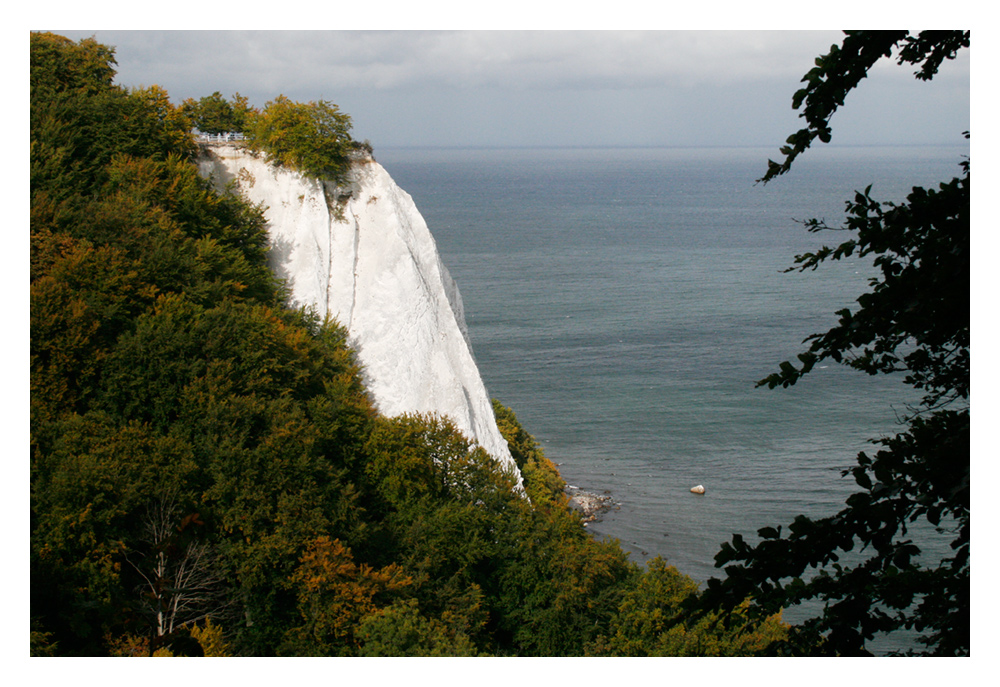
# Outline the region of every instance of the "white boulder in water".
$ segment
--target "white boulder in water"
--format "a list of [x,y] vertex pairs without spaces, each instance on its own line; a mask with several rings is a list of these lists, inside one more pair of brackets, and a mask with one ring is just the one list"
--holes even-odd
[[689,490],[693,493],[698,494],[703,494],[705,493],[705,489],[703,485],[698,485],[693,487]]

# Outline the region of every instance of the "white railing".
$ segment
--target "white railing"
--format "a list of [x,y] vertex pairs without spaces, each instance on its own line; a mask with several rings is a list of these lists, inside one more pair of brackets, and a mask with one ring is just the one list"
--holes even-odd
[[209,134],[200,133],[195,135],[197,141],[201,143],[225,143],[235,141],[241,141],[245,139],[244,133],[227,132],[229,133]]

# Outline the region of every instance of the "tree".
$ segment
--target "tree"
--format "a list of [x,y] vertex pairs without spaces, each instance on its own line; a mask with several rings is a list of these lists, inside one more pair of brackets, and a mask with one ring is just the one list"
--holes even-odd
[[212,622],[211,619],[206,619],[203,626],[193,626],[190,631],[191,636],[201,645],[205,657],[227,657],[231,655],[229,647],[225,639],[222,627]]
[[289,630],[285,637],[282,652],[295,655],[354,655],[361,641],[355,635],[360,621],[365,617],[389,605],[400,592],[412,584],[412,580],[400,566],[392,564],[380,569],[375,569],[365,563],[357,564],[350,549],[337,539],[321,536],[311,542],[293,576],[298,594],[298,606],[303,623]]
[[[853,236],[839,245],[796,257],[792,270],[816,269],[822,262],[856,255],[872,257],[879,274],[870,280],[871,290],[858,298],[858,308],[840,310],[838,324],[827,332],[810,336],[797,364],[787,361],[757,386],[786,387],[804,378],[818,361],[830,359],[873,375],[904,371],[905,383],[923,392],[922,401],[905,417],[906,430],[872,442],[881,447],[873,457],[862,451],[848,471],[860,488],[836,515],[815,520],[799,515],[787,529],[767,527],[758,531],[761,542],[751,546],[738,534],[716,556],[717,567],[725,566],[727,578],[710,580],[703,602],[733,608],[750,595],[755,610],[766,613],[813,598],[824,601],[823,613],[795,629],[782,651],[864,655],[874,636],[904,628],[918,631],[928,654],[967,655],[969,650],[969,363],[969,278],[970,274],[969,165],[964,161],[961,176],[932,189],[914,188],[903,203],[879,203],[870,196],[871,186],[848,203],[845,230]],[[930,80],[944,61],[969,45],[969,33],[956,31],[898,32],[849,32],[802,80],[808,84],[792,98],[808,125],[788,138],[783,164],[770,161],[764,183],[788,171],[793,160],[816,139],[831,140],[830,117],[876,61],[895,52],[898,63],[918,64],[917,79]],[[922,559],[929,539],[944,538],[952,553],[935,562]],[[810,232],[830,229],[824,222],[808,220]],[[819,569],[810,579],[806,574],[810,567]]]
[[94,38],[81,39],[77,44],[65,37],[49,33],[33,33],[31,38],[30,77],[31,100],[51,99],[57,93],[85,94],[90,95],[108,89],[116,72],[115,67],[114,49],[96,42]]
[[344,176],[349,164],[349,153],[354,147],[350,136],[351,120],[349,116],[340,112],[336,105],[326,101],[299,103],[280,95],[272,101],[268,102],[262,112],[252,117],[247,128],[247,144],[253,148],[264,150],[276,163],[290,167],[310,176],[338,181]]
[[874,64],[883,58],[891,56],[894,49],[898,48],[897,62],[920,65],[915,77],[924,81],[932,79],[945,59],[953,59],[959,49],[970,47],[970,36],[968,31],[924,31],[915,36],[906,31],[847,31],[841,46],[832,45],[829,54],[816,58],[814,67],[801,79],[807,85],[794,94],[792,103],[793,109],[803,109],[799,116],[805,119],[807,125],[789,137],[780,151],[786,158],[780,163],[769,160],[767,173],[761,180],[765,183],[788,171],[794,160],[810,146],[816,138],[825,143],[831,140],[830,118],[843,103],[847,94],[857,86]]
[[421,614],[415,599],[395,602],[392,606],[375,611],[361,620],[357,631],[363,642],[359,653],[363,656],[383,656],[387,657],[402,656],[478,656],[475,646],[464,632],[454,630],[441,620]]
[[182,109],[193,121],[198,130],[204,133],[213,134],[232,132],[243,132],[252,113],[246,98],[237,93],[233,95],[231,103],[220,92],[216,91],[212,95],[203,97],[198,100],[186,99],[182,105]]
[[512,456],[522,475],[525,492],[535,506],[552,505],[559,507],[568,507],[568,498],[565,493],[565,484],[553,463],[545,457],[542,449],[531,435],[523,428],[512,409],[504,406],[494,398],[492,402],[498,428],[508,445]]
[[730,615],[728,624],[721,623],[717,612],[701,617],[692,617],[686,610],[686,601],[697,596],[698,584],[658,557],[650,561],[645,571],[624,591],[616,613],[609,625],[607,635],[601,635],[587,647],[588,654],[602,656],[745,656],[758,654],[767,645],[786,636],[788,627],[781,619],[780,613],[766,619],[761,623],[753,622],[746,613],[746,602]]
[[154,85],[147,88],[139,88],[129,91],[123,110],[123,119],[137,122],[130,133],[141,140],[160,141],[164,150],[158,155],[158,159],[183,151],[186,157],[192,157],[197,150],[191,135],[191,121],[182,109],[173,105],[166,90],[159,86]]
[[171,105],[165,91],[157,86],[129,91],[111,83],[115,70],[114,50],[88,39],[75,43],[63,37],[48,33],[31,33],[31,58],[31,188],[33,197],[41,191],[60,199],[73,190],[83,195],[93,193],[105,179],[103,167],[117,154],[165,160],[171,154],[191,158],[198,150],[190,133],[191,123],[182,110]]
[[182,628],[218,616],[227,604],[226,588],[219,568],[216,548],[198,533],[204,525],[198,512],[183,514],[173,495],[163,495],[148,508],[144,521],[145,533],[144,551],[126,559],[142,579],[139,607],[149,616],[154,638],[150,648],[154,650],[167,638]]
[[515,477],[496,463],[481,447],[476,446],[458,430],[449,418],[433,415],[406,414],[392,418],[377,418],[366,446],[368,459],[365,470],[375,492],[393,508],[404,510],[425,496],[439,500],[451,499],[464,503],[494,501],[493,496],[499,495],[501,503],[506,502],[516,483]]

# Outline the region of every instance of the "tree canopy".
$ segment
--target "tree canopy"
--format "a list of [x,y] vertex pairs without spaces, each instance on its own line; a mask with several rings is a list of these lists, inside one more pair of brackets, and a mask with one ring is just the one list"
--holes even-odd
[[209,96],[203,97],[196,101],[192,98],[186,99],[182,105],[182,109],[191,119],[195,127],[203,133],[214,134],[234,132],[241,133],[245,131],[255,111],[249,104],[246,98],[238,93],[234,94],[230,102],[217,91]]
[[[873,200],[870,186],[846,202],[846,223],[839,228],[852,236],[841,244],[796,257],[792,270],[813,270],[823,263],[854,255],[872,257],[877,273],[854,309],[840,310],[838,323],[827,332],[808,337],[805,351],[760,382],[758,386],[786,387],[802,380],[819,361],[830,359],[873,375],[902,372],[906,384],[923,392],[922,401],[904,418],[906,429],[893,436],[872,440],[879,450],[859,453],[856,466],[846,471],[860,488],[837,514],[816,520],[800,515],[787,527],[764,527],[755,546],[736,535],[716,555],[717,566],[725,568],[726,578],[710,580],[703,601],[710,607],[737,607],[749,595],[756,611],[764,614],[808,600],[822,601],[822,613],[794,630],[781,652],[865,655],[873,637],[903,629],[916,631],[928,654],[965,656],[969,651],[970,418],[969,285],[970,273],[969,162],[956,162],[962,174],[932,189],[914,188],[902,203]],[[930,80],[945,61],[970,44],[968,31],[897,32],[847,31],[843,43],[817,59],[792,101],[808,125],[788,138],[784,163],[769,162],[765,183],[788,171],[794,159],[817,138],[826,143],[831,138],[830,117],[877,60],[894,54],[898,62],[918,65],[917,79]],[[806,221],[809,231],[831,230],[822,220]],[[936,559],[929,554],[936,547],[949,551]]]
[[[343,327],[286,305],[285,290],[267,267],[267,239],[261,209],[217,191],[196,173],[189,117],[157,87],[129,90],[112,85],[114,51],[91,41],[72,42],[52,34],[31,34],[31,221],[30,498],[31,652],[38,656],[303,655],[469,655],[702,654],[753,653],[788,631],[778,617],[759,623],[748,615],[730,631],[716,619],[691,621],[676,611],[698,593],[694,583],[664,563],[642,570],[615,542],[594,540],[567,502],[561,476],[511,410],[495,404],[501,430],[523,472],[525,497],[514,489],[516,480],[444,418],[422,415],[387,418],[376,412]],[[304,108],[279,98],[266,115],[305,132],[288,154],[307,151],[316,114],[340,156],[348,119],[330,106]]]
[[275,162],[298,170],[310,176],[341,180],[349,164],[349,153],[354,147],[350,135],[351,119],[332,103],[323,100],[306,103],[299,103],[281,95],[267,103],[262,111],[251,117],[247,131],[248,145],[265,151]]

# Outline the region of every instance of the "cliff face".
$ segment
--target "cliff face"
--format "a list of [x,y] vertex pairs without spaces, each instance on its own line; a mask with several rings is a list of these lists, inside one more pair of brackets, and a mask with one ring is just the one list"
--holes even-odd
[[498,431],[489,396],[473,359],[459,290],[438,256],[435,242],[410,196],[400,189],[381,166],[370,159],[354,162],[345,183],[339,186],[272,165],[235,146],[221,145],[204,148],[199,163],[201,173],[221,187],[232,181],[246,200],[264,205],[272,249],[270,263],[278,276],[288,281],[295,305],[313,306],[321,316],[328,313],[348,329],[349,340],[363,366],[366,383],[380,411],[389,416],[417,412],[445,415],[503,465],[517,470],[506,443]]

